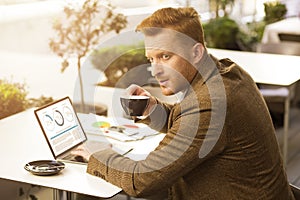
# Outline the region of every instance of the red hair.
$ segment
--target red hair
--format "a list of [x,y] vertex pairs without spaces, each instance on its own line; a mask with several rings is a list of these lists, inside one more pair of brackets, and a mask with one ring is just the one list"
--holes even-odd
[[186,35],[196,41],[204,45],[204,38],[203,29],[201,24],[199,15],[195,9],[190,7],[183,8],[163,8],[156,11],[150,16],[145,19],[137,26],[136,30],[142,32],[146,35],[151,35],[159,33],[159,28],[168,28],[176,31]]

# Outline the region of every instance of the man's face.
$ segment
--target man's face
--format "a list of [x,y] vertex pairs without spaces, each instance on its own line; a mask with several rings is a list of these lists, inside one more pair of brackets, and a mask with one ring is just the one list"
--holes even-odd
[[151,63],[151,70],[152,74],[157,80],[160,85],[163,95],[171,95],[183,90],[188,87],[194,77],[197,70],[191,63],[193,63],[192,57],[193,53],[193,46],[191,42],[187,42],[178,37],[174,34],[170,34],[164,31],[156,35],[150,36],[146,36],[145,39],[146,56]]

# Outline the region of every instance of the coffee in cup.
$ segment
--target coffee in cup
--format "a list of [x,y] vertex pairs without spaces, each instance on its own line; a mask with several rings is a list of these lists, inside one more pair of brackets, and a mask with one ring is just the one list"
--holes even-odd
[[120,100],[122,107],[127,115],[132,116],[142,116],[147,107],[149,103],[150,99],[148,96],[146,96],[130,95],[132,96],[120,97]]

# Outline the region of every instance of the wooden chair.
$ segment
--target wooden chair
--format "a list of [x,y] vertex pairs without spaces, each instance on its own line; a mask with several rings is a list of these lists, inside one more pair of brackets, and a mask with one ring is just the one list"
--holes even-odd
[[[295,96],[296,84],[293,84],[290,88],[285,87],[264,85],[260,84],[259,86],[261,92],[265,99],[267,103],[271,104],[272,103],[282,103],[284,106],[283,115],[284,113],[283,122],[284,129],[283,148],[283,155],[284,165],[287,161],[287,149],[289,120],[290,110],[290,102]],[[293,55],[300,55],[300,43],[292,42],[281,42],[279,43],[271,43],[259,44],[257,48],[257,52],[268,53],[278,54]],[[284,66],[282,66],[282,67],[284,71]],[[300,68],[300,62],[299,65]]]

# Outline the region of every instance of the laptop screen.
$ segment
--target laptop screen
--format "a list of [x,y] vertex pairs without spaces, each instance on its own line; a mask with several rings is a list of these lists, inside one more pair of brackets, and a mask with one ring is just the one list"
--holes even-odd
[[64,98],[59,100],[35,110],[35,114],[42,129],[48,143],[55,158],[65,152],[83,142],[87,139],[72,105],[71,101],[68,96]]

